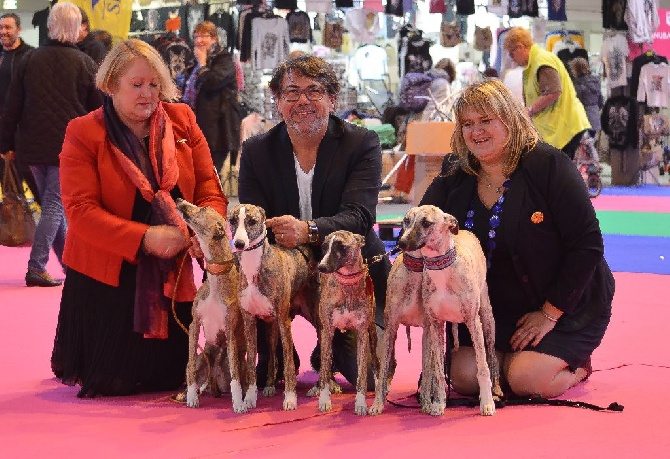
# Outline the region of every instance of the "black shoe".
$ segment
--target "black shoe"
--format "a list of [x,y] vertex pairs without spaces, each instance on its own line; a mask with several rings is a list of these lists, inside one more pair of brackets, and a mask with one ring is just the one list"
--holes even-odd
[[49,287],[60,286],[63,282],[60,280],[53,279],[46,271],[41,273],[35,271],[31,269],[29,269],[25,276],[25,281],[27,286],[30,287],[36,286],[43,287]]

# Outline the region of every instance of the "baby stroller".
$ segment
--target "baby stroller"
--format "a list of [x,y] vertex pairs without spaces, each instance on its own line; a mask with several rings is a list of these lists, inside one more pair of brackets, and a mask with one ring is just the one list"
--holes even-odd
[[581,174],[588,191],[590,197],[595,198],[601,193],[602,187],[602,182],[600,176],[602,169],[599,163],[599,157],[595,144],[596,140],[587,130],[583,135],[576,151],[574,161]]

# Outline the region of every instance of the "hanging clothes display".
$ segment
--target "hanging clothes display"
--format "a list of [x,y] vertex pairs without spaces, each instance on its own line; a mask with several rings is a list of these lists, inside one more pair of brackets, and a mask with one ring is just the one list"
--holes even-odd
[[253,67],[257,69],[274,69],[288,57],[290,46],[288,28],[288,24],[286,19],[278,16],[270,17],[268,15],[261,17],[257,17],[253,19],[251,25],[252,31],[251,54]]
[[313,39],[310,18],[306,12],[298,10],[294,10],[289,12],[286,16],[286,20],[288,24],[289,41],[292,43],[312,43]]
[[629,64],[628,66],[629,47],[624,33],[606,32],[604,36],[603,43],[601,50],[601,59],[604,66],[607,85],[610,89],[628,85],[627,77]]
[[607,99],[601,112],[601,125],[602,129],[607,135],[610,148],[623,150],[629,147],[633,147],[637,146],[638,137],[637,122],[638,117],[637,112],[637,104],[635,100],[629,97],[623,96],[614,96]]
[[659,17],[657,4],[657,0],[628,0],[624,16],[624,19],[628,27],[628,33],[633,43],[653,43],[653,35],[659,25]]
[[670,64],[662,62],[657,63],[650,62],[641,67],[637,95],[637,102],[646,102],[647,107],[664,108],[668,108],[668,100],[670,96]]
[[602,0],[602,8],[603,28],[624,31],[629,29],[624,18],[627,6],[627,0]]
[[[235,11],[230,11],[228,4],[223,6],[210,5],[210,13],[207,19],[217,26],[217,32],[219,39],[219,43],[222,48],[227,49],[230,53],[236,46],[236,28],[237,16]],[[211,8],[215,8],[213,12]]]
[[364,9],[350,9],[345,14],[345,26],[350,33],[354,41],[358,43],[373,43],[380,30],[379,14],[373,11]]

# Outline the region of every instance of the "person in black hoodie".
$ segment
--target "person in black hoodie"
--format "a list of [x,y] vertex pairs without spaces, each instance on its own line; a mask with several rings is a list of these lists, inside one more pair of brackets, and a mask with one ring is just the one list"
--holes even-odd
[[213,161],[219,175],[227,155],[231,152],[231,163],[235,162],[240,143],[240,127],[241,119],[237,97],[237,84],[235,64],[231,53],[219,45],[216,26],[210,21],[204,21],[196,25],[193,38],[194,44],[194,58],[178,78],[177,83],[183,93],[182,100],[193,108],[198,125],[202,130],[210,148]]
[[97,66],[91,58],[76,48],[81,22],[81,14],[77,6],[68,2],[54,4],[47,21],[49,38],[43,45],[24,56],[17,67],[7,95],[0,132],[0,153],[15,152],[17,158],[29,166],[37,184],[41,199],[41,215],[36,231],[25,278],[27,286],[59,286],[62,280],[52,278],[45,270],[52,247],[61,264],[67,226],[60,194],[59,156],[69,120],[86,114],[102,105],[102,94],[96,89],[94,80]]
[[[20,37],[21,29],[20,17],[14,13],[7,13],[0,16],[0,120],[2,117],[2,111],[13,73],[22,57],[33,47],[24,42]],[[19,163],[17,165],[20,181],[26,180],[36,200],[39,202],[37,190],[34,180],[27,165]],[[4,172],[4,161],[0,161],[0,178]]]

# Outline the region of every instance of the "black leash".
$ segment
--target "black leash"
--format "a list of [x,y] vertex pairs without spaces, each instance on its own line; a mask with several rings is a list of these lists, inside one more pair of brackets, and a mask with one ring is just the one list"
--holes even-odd
[[[579,408],[583,408],[596,411],[617,412],[623,412],[624,406],[614,402],[605,407],[585,402],[561,399],[549,399],[541,397],[531,397],[529,398],[518,398],[495,401],[496,409],[503,408],[507,406],[555,406]],[[452,398],[446,400],[446,407],[465,407],[474,408],[479,406],[479,400],[475,398]],[[412,405],[400,403],[387,399],[388,403],[399,408],[410,408],[415,409],[420,408],[420,405]],[[420,396],[417,391],[414,395],[418,402]]]
[[402,251],[401,250],[397,245],[387,252],[364,259],[364,263],[367,265],[371,265],[376,263],[382,260],[386,257],[392,256]]

